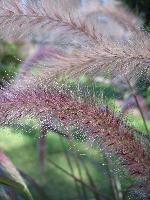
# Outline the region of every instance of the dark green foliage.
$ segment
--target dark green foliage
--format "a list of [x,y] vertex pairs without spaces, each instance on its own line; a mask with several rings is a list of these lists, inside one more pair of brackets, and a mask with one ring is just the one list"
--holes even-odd
[[147,90],[150,86],[150,80],[149,76],[142,74],[138,79],[136,83],[136,89],[138,94],[144,96],[145,97],[146,96],[146,92]]
[[15,71],[16,72],[18,68],[18,64],[20,63],[19,58],[19,52],[18,45],[16,45],[11,43],[7,43],[1,40],[0,41],[0,85],[2,85],[4,81],[6,81],[10,80],[11,77],[15,75]]
[[150,24],[150,0],[121,0],[126,4],[136,13],[137,13],[143,17],[145,21],[145,25],[149,26]]
[[116,89],[115,89],[113,85],[104,83],[102,82],[96,82],[92,79],[86,76],[82,76],[84,77],[81,77],[78,83],[76,81],[72,80],[67,81],[67,83],[65,83],[69,89],[75,93],[77,93],[76,95],[82,98],[90,100],[90,97],[92,100],[94,96],[95,100],[97,99],[102,99],[107,101],[108,100],[116,98],[120,98],[120,92]]

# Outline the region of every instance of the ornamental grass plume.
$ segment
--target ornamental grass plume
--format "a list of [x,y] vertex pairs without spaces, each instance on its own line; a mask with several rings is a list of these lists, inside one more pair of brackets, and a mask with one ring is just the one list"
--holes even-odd
[[[103,142],[101,142],[102,148],[106,151],[110,151],[123,159],[131,174],[141,177],[148,181],[149,179],[150,171],[149,164],[150,166],[150,161],[148,153],[144,150],[143,146],[135,139],[131,129],[128,125],[123,124],[121,119],[118,119],[112,111],[108,109],[102,109],[96,106],[93,106],[73,98],[72,96],[62,91],[53,90],[49,91],[44,90],[39,88],[38,90],[27,90],[18,92],[13,92],[0,96],[0,115],[1,123],[11,123],[16,120],[27,115],[37,117],[44,121],[45,120],[52,124],[57,120],[68,130],[71,125],[77,125],[86,129],[87,137],[95,139],[99,136]],[[54,125],[57,127],[57,124]]]
[[149,34],[144,32],[130,20],[131,16],[127,14],[127,19],[124,21],[124,14],[116,12],[111,12],[105,8],[105,13],[109,16],[113,16],[120,25],[120,21],[130,27],[129,22],[131,21],[131,26],[135,26],[136,32],[131,30],[132,37],[125,41],[119,42],[102,34],[101,31],[100,26],[94,26],[95,22],[86,20],[85,14],[79,14],[80,10],[71,11],[67,12],[63,12],[63,9],[60,10],[57,6],[50,5],[47,1],[37,1],[40,3],[35,3],[29,0],[27,5],[22,5],[19,0],[11,1],[2,1],[0,9],[0,21],[1,29],[0,31],[3,37],[18,39],[29,35],[29,33],[39,33],[40,31],[50,33],[54,30],[58,32],[58,38],[65,42],[64,38],[68,39],[69,37],[73,38],[77,38],[77,43],[81,46],[78,49],[70,40],[70,44],[67,40],[67,45],[74,46],[75,51],[67,52],[63,49],[65,53],[67,53],[65,61],[63,56],[58,58],[56,63],[50,62],[45,67],[49,67],[49,71],[55,69],[57,72],[57,67],[64,73],[70,75],[85,73],[94,75],[98,72],[111,73],[115,76],[119,74],[133,77],[136,79],[143,73],[149,73],[150,55],[150,51]]
[[[121,75],[131,80],[132,78],[136,79],[143,73],[149,73],[150,59],[150,49],[149,34],[136,27],[136,23],[130,23],[130,16],[125,20],[124,14],[112,12],[106,9],[105,14],[112,17],[127,30],[127,26],[132,33],[132,37],[127,40],[117,41],[105,36],[100,29],[100,26],[93,26],[92,20],[86,21],[86,15],[79,14],[69,11],[68,13],[50,5],[48,0],[41,0],[36,3],[31,0],[25,5],[21,4],[19,0],[7,0],[1,1],[0,10],[0,31],[3,38],[19,39],[31,35],[28,33],[34,33],[38,35],[42,28],[42,33],[45,32],[50,34],[52,30],[58,31],[58,37],[65,43],[65,39],[71,38],[76,38],[79,45],[75,45],[71,39],[66,46],[72,47],[71,51],[67,48],[63,48],[63,45],[54,45],[44,48],[39,48],[35,54],[25,61],[19,74],[20,78],[16,79],[12,84],[0,90],[0,124],[10,124],[23,117],[28,116],[38,118],[43,124],[47,122],[56,128],[59,128],[60,124],[64,126],[65,130],[69,133],[72,125],[80,127],[85,131],[87,139],[95,140],[99,141],[100,148],[105,152],[116,156],[123,159],[124,164],[131,174],[143,181],[143,185],[150,186],[150,158],[149,154],[144,146],[135,136],[136,131],[126,124],[122,118],[117,116],[111,109],[85,102],[78,98],[70,91],[63,90],[63,87],[55,87],[58,85],[56,80],[65,75],[75,78],[82,74],[89,74],[93,76],[98,73],[107,74],[111,77]],[[39,72],[35,75],[29,73],[33,66],[38,66]],[[46,58],[49,64],[38,65],[39,60],[40,62]]]

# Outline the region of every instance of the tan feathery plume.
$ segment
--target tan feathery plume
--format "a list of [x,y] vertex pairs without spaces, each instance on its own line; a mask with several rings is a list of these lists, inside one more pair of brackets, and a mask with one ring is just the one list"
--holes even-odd
[[16,38],[17,39],[26,35],[26,36],[32,31],[37,28],[37,29],[41,27],[47,31],[49,31],[53,28],[66,28],[67,31],[72,32],[78,34],[82,34],[93,40],[98,40],[98,36],[95,33],[94,27],[90,24],[89,27],[80,19],[74,18],[69,12],[67,15],[63,13],[62,9],[61,12],[55,11],[59,8],[49,8],[50,6],[48,2],[49,1],[42,1],[44,0],[38,1],[40,2],[36,4],[31,1],[29,1],[29,5],[22,5],[19,0],[11,1],[12,0],[8,0],[6,1],[2,1],[0,8],[0,14],[1,20],[0,18],[1,31],[3,35],[7,39],[12,36]]
[[[59,74],[66,73],[70,75],[73,74],[86,73],[95,74],[98,72],[113,72],[112,76],[117,74],[126,75],[130,75],[137,78],[142,73],[149,72],[150,56],[150,51],[149,34],[145,35],[144,33],[139,30],[141,34],[137,34],[133,37],[127,41],[119,43],[101,35],[99,30],[88,22],[86,25],[85,21],[85,17],[83,21],[79,18],[75,17],[71,13],[65,14],[61,11],[61,12],[51,9],[47,6],[49,1],[38,1],[41,3],[34,4],[29,1],[29,5],[25,7],[21,5],[19,1],[8,1],[3,2],[0,8],[1,23],[1,28],[7,38],[9,35],[20,36],[24,35],[30,32],[32,26],[32,30],[37,29],[41,27],[47,32],[54,28],[60,28],[63,33],[73,33],[73,35],[78,35],[86,36],[87,40],[89,37],[91,43],[85,44],[85,49],[81,41],[81,45],[84,48],[77,49],[77,51],[65,56],[66,57],[59,57],[54,64],[50,62],[47,66],[50,66],[49,72],[52,70],[52,78],[54,73],[61,72]],[[106,14],[111,16],[112,14],[116,19],[119,14],[114,12],[111,13],[109,10],[105,9],[104,10]],[[127,26],[128,26],[129,20],[124,20],[124,15],[120,15],[119,20]],[[57,71],[55,72],[54,67]]]

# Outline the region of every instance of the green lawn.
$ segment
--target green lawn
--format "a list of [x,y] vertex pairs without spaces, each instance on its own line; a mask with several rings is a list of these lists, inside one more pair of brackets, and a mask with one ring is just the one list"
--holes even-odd
[[[144,124],[142,118],[138,116],[133,115],[129,115],[128,118],[128,120],[129,124],[130,124],[136,128],[140,131],[144,133],[146,132]],[[150,134],[150,121],[147,120],[146,123],[147,127],[149,131],[149,136]]]
[[[75,188],[73,179],[55,167],[47,161],[45,175],[44,177],[41,177],[39,170],[39,165],[37,153],[38,130],[34,129],[30,134],[27,134],[27,131],[22,130],[18,130],[11,128],[0,128],[0,149],[6,152],[6,153],[17,167],[25,172],[29,175],[33,177],[42,187],[48,196],[48,199],[56,200],[77,199],[77,193]],[[81,158],[88,168],[95,182],[98,186],[99,190],[103,192],[106,196],[108,195],[112,195],[111,187],[109,183],[107,178],[102,173],[106,171],[103,165],[99,162],[103,160],[101,159],[98,151],[94,150],[94,149],[87,153],[87,150],[85,149],[85,145],[80,144],[76,144],[76,147],[78,150]],[[48,133],[47,140],[47,160],[50,159],[54,161],[60,166],[64,168],[65,170],[70,171],[70,169],[65,156],[64,151],[64,147],[63,147],[59,137],[56,134]],[[74,158],[74,154],[72,150],[70,150],[70,145],[64,139],[65,146],[68,150],[72,165],[73,165],[74,171],[77,177],[80,177],[76,166],[76,162]],[[82,165],[80,165],[82,173],[83,179],[84,181],[88,182],[87,177],[84,170]],[[97,165],[93,165],[91,159],[88,158],[88,156],[93,158],[97,161]],[[93,195],[87,191],[87,195],[90,197]],[[41,199],[36,196],[35,199]],[[81,193],[82,191],[80,187]]]

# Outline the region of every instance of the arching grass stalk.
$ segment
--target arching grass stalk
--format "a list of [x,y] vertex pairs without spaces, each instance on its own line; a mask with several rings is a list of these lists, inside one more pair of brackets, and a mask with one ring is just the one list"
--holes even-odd
[[[148,153],[142,145],[134,138],[133,129],[129,126],[124,123],[123,124],[123,120],[118,118],[112,110],[94,106],[72,97],[71,94],[60,91],[54,90],[48,91],[38,88],[38,90],[32,89],[21,92],[19,91],[18,93],[13,91],[9,93],[9,97],[5,92],[0,97],[0,118],[2,123],[11,123],[27,115],[34,115],[34,117],[40,117],[40,119],[46,120],[53,124],[55,119],[59,120],[62,125],[67,129],[73,124],[82,127],[86,130],[86,137],[91,140],[101,138],[100,146],[104,151],[115,155],[123,159],[124,163],[132,175],[145,179],[149,182],[149,177],[150,171],[149,166],[150,162]],[[54,125],[57,127],[57,124]]]
[[139,102],[137,98],[136,93],[129,80],[126,76],[125,78],[130,90],[131,91],[136,103],[138,109],[142,118],[146,133],[149,134],[149,132],[145,118],[142,110],[140,106]]

